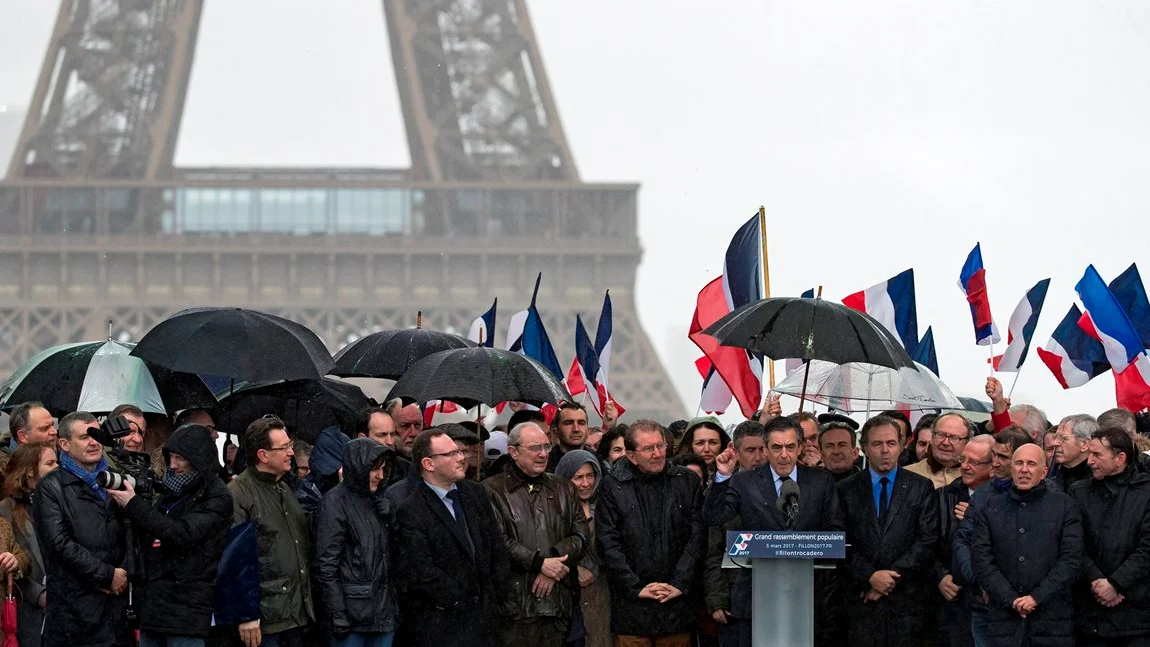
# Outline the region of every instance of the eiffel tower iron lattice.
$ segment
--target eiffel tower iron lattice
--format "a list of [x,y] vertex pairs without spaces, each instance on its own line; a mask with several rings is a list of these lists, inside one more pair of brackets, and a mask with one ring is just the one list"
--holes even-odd
[[0,373],[7,373],[45,346],[102,337],[111,319],[114,335],[136,340],[165,316],[192,305],[242,305],[280,314],[311,326],[333,351],[357,337],[377,330],[412,325],[418,309],[429,327],[461,331],[498,296],[504,314],[524,306],[537,270],[546,271],[539,301],[562,361],[571,357],[575,313],[596,314],[604,289],[613,291],[615,334],[612,389],[631,415],[670,421],[686,413],[635,313],[633,287],[641,250],[637,234],[637,185],[584,183],[579,178],[524,0],[382,0],[412,163],[410,170],[329,168],[187,168],[173,165],[204,0],[68,0],[62,3],[7,177],[0,184]]

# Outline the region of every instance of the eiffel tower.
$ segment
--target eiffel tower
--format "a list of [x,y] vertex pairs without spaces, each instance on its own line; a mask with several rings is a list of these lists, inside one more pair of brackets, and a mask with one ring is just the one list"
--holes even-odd
[[313,328],[333,351],[362,335],[383,329],[409,327],[421,310],[427,327],[460,332],[498,296],[501,315],[496,339],[502,341],[509,314],[525,306],[537,271],[545,270],[538,302],[562,361],[572,357],[575,313],[596,317],[604,290],[611,289],[614,308],[612,389],[631,417],[648,416],[668,422],[686,414],[636,315],[633,290],[641,249],[637,233],[637,185],[581,182],[563,127],[524,0],[382,0],[412,163],[410,169],[176,167],[173,161],[204,0],[64,0],[61,5],[42,67],[0,196],[0,373],[8,374],[36,352],[51,345],[102,338],[112,320],[114,337],[137,340],[155,324],[185,307],[237,305],[280,314]]

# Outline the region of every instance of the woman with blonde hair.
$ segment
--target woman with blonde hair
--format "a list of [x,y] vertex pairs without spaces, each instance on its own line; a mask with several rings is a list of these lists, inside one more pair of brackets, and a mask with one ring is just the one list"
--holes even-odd
[[[0,551],[12,551],[20,566],[16,583],[19,594],[17,633],[20,647],[39,647],[46,606],[43,561],[31,516],[31,498],[41,477],[57,467],[56,450],[50,442],[21,444],[13,453],[6,467],[3,488],[4,499],[0,503]],[[4,568],[3,558],[4,554],[0,552],[0,568]]]

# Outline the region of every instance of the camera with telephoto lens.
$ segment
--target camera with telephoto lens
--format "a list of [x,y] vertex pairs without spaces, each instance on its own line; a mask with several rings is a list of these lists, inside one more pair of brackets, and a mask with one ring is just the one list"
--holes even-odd
[[162,481],[157,478],[152,470],[152,459],[149,454],[124,449],[117,441],[131,432],[131,425],[125,417],[117,417],[105,420],[99,427],[88,427],[88,434],[106,448],[108,456],[118,465],[121,471],[105,470],[97,475],[97,485],[103,488],[115,490],[125,490],[125,483],[130,483],[137,493],[149,499],[155,494],[162,492]]

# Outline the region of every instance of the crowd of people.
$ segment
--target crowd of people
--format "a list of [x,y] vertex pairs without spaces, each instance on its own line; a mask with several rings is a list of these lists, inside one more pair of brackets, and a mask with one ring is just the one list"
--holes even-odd
[[[10,411],[11,440],[2,462],[4,497],[0,502],[0,570],[16,581],[20,646],[295,646],[674,647],[752,644],[751,575],[727,556],[726,530],[846,531],[846,560],[819,565],[815,581],[816,644],[832,646],[1150,646],[1150,460],[1135,415],[1122,410],[1069,416],[1052,425],[1035,406],[1009,404],[993,377],[986,386],[996,412],[990,422],[975,425],[959,412],[910,418],[904,411],[883,412],[860,424],[845,415],[784,414],[774,398],[753,418],[727,429],[711,416],[664,425],[649,419],[616,421],[609,405],[601,428],[592,428],[583,406],[563,403],[550,420],[528,407],[515,412],[504,429],[449,423],[425,429],[421,407],[397,401],[363,411],[352,429],[294,430],[273,414],[257,418],[222,453],[211,411],[189,410],[157,423],[129,403],[102,420],[79,410],[57,420],[37,401]],[[801,489],[799,508],[787,515],[774,504],[790,481]]]

